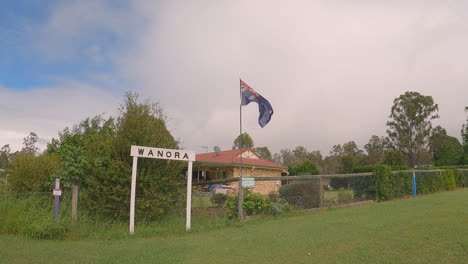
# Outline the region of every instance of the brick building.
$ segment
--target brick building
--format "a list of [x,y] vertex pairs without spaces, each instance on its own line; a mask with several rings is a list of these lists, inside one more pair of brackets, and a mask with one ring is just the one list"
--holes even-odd
[[[233,178],[240,177],[240,169],[242,165],[242,173],[243,177],[278,177],[288,173],[288,167],[274,162],[262,159],[252,150],[245,147],[241,152],[240,149],[200,154],[196,154],[196,160],[193,165],[193,182]],[[281,184],[281,181],[256,181],[253,192],[264,194],[267,194],[271,192],[277,192]],[[235,188],[237,188],[239,182],[227,183]],[[241,161],[241,155],[242,153],[242,164]]]

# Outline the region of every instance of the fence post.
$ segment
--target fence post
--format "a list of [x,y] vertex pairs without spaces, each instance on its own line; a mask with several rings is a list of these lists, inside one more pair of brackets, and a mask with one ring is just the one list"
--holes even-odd
[[[242,177],[239,178],[238,196],[238,213],[239,221],[243,222],[244,218],[243,217],[243,208],[244,192],[242,186]],[[242,168],[241,169],[242,171]]]
[[78,185],[73,185],[72,188],[72,213],[71,211],[72,216],[72,220],[75,221],[77,220],[77,216],[78,198]]
[[323,179],[321,176],[319,179],[320,189],[319,187],[320,193],[319,195],[320,199],[320,208],[324,207],[323,206],[323,200],[324,190],[323,183]]
[[54,194],[54,219],[58,221],[59,215],[60,195],[61,194],[60,185],[60,180],[61,179],[57,178],[55,180],[55,186],[53,194]]
[[417,185],[416,178],[416,174],[414,170],[414,168],[412,172],[413,186],[413,194],[415,198],[417,195]]

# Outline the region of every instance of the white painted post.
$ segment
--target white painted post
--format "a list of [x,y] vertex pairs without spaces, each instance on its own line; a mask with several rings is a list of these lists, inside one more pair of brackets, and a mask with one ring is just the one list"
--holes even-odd
[[191,226],[191,208],[192,184],[192,161],[190,161],[188,162],[187,181],[187,192],[186,211],[186,229],[187,231],[190,230]]
[[136,187],[137,161],[138,157],[134,156],[133,159],[132,173],[131,184],[131,188],[130,207],[130,234],[134,235],[134,228],[135,208],[135,199]]

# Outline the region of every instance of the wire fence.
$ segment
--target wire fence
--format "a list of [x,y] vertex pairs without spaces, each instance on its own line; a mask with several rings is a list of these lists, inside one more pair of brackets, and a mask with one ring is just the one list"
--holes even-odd
[[[244,198],[242,206],[243,215],[247,218],[265,214],[277,215],[293,211],[310,210],[325,208],[357,205],[367,201],[384,200],[409,197],[441,191],[468,187],[468,169],[458,169],[456,170],[419,170],[327,175],[286,176],[276,177],[254,177],[255,184],[253,188],[243,189]],[[220,180],[200,182],[194,182],[191,201],[192,223],[193,228],[204,225],[207,229],[217,221],[232,221],[239,218],[238,211],[239,177]],[[19,214],[21,210],[30,212],[31,220],[41,214],[53,216],[54,208],[54,197],[51,192],[9,192],[5,188],[0,190],[0,216],[0,221],[6,223],[6,217]],[[128,218],[130,194],[100,193],[101,196],[115,197],[115,199],[106,199],[105,202],[93,201],[93,193],[81,189],[78,195],[78,217],[91,215],[97,218],[125,223]],[[183,228],[186,210],[186,201],[185,190],[181,190],[179,195],[168,197],[159,197],[155,194],[136,193],[137,213],[137,224],[143,221],[160,221],[160,219],[145,218],[146,215],[168,215]],[[61,198],[60,217],[69,217],[71,213],[72,190],[64,190]]]

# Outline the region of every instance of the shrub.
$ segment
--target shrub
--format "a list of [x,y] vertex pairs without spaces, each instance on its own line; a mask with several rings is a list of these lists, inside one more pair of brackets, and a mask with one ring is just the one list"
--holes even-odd
[[217,204],[218,207],[222,207],[225,204],[228,197],[226,194],[220,193],[216,193],[211,196],[210,201],[215,204]]
[[351,203],[353,199],[353,195],[352,192],[343,190],[340,190],[338,193],[338,202],[341,203]]
[[[244,214],[250,216],[268,213],[271,213],[272,204],[270,200],[263,195],[246,190],[244,196],[244,200],[243,204]],[[227,205],[229,209],[228,213],[228,217],[233,218],[238,217],[238,198],[235,196],[229,196],[227,200]]]
[[286,200],[282,199],[278,199],[274,202],[272,202],[271,210],[271,214],[275,215],[279,215],[284,214],[290,212],[292,208]]
[[294,207],[306,209],[309,208],[319,207],[320,203],[320,184],[317,178],[317,181],[295,182],[291,183],[281,186],[279,190],[280,197],[285,200]]

